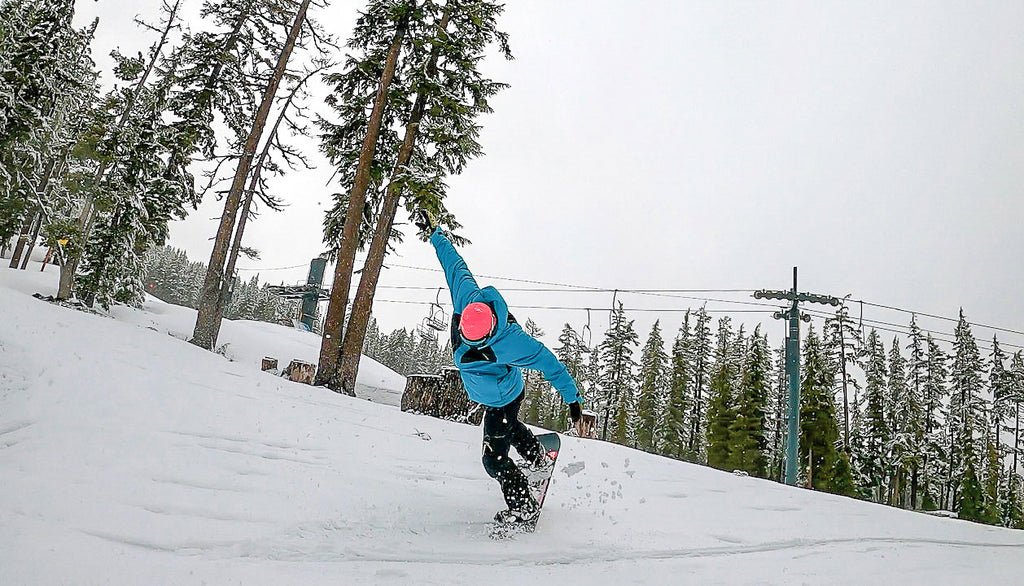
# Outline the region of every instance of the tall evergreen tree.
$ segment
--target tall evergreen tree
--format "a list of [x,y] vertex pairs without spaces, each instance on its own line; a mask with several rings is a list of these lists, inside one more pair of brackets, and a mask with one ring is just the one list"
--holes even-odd
[[687,309],[681,327],[673,345],[668,403],[659,436],[659,443],[663,455],[678,459],[684,459],[688,435],[687,416],[690,412],[692,375],[691,355],[692,351],[692,341],[690,329],[691,312]]
[[[586,369],[585,359],[589,352],[580,336],[567,322],[558,338],[559,344],[554,350],[555,355],[565,365],[567,370],[582,391],[585,387]],[[568,410],[558,393],[550,393],[548,407],[545,422],[545,427],[560,431],[568,428]],[[584,394],[584,398],[588,401],[593,399]]]
[[855,323],[849,315],[848,308],[843,304],[836,312],[835,317],[826,320],[824,337],[827,351],[830,360],[835,365],[832,370],[837,373],[837,385],[841,393],[844,450],[849,452],[851,392],[855,394],[860,384],[850,371],[850,366],[857,363],[859,337]]
[[707,388],[712,370],[711,358],[712,354],[711,342],[710,317],[702,306],[695,314],[696,320],[693,333],[693,351],[691,355],[693,362],[693,400],[689,416],[690,432],[687,446],[688,458],[695,462],[704,462],[706,457],[706,436],[704,425],[706,421],[707,399]]
[[[492,111],[487,100],[507,85],[491,81],[480,74],[478,65],[489,45],[495,43],[506,58],[511,59],[506,35],[497,29],[497,19],[505,7],[501,3],[482,1],[463,3],[450,0],[442,8],[433,2],[424,2],[423,12],[433,14],[414,20],[408,37],[415,40],[406,63],[408,74],[400,76],[416,94],[407,113],[400,117],[405,126],[405,136],[398,151],[377,219],[377,223],[361,275],[342,349],[341,381],[343,387],[354,384],[359,365],[358,352],[389,243],[393,236],[395,216],[403,197],[409,202],[407,207],[429,209],[444,219],[447,214],[443,203],[446,187],[444,181],[447,176],[461,173],[470,159],[483,154],[477,138],[480,128],[476,121],[479,115]],[[423,31],[417,31],[416,22],[429,23]]]
[[734,467],[757,477],[766,477],[768,464],[767,460],[768,442],[766,433],[768,401],[771,383],[771,356],[767,338],[761,334],[759,325],[752,335],[748,355],[743,370],[735,422],[731,425],[732,447],[731,459]]
[[856,465],[867,482],[867,487],[876,502],[881,502],[885,495],[885,484],[886,472],[885,451],[890,439],[890,429],[885,411],[886,399],[886,364],[884,347],[877,331],[871,330],[864,346],[865,378],[863,425],[863,450],[860,455],[861,461]]
[[636,442],[639,449],[650,452],[658,452],[660,447],[657,430],[664,416],[664,411],[667,400],[667,373],[668,357],[664,349],[659,320],[655,322],[641,354],[639,377],[639,388],[637,406],[637,419]]
[[737,369],[734,360],[733,344],[742,342],[734,340],[730,317],[722,317],[719,322],[715,355],[715,363],[708,400],[707,417],[707,464],[718,469],[731,469],[732,439],[730,429],[736,419],[736,393],[735,382]]
[[627,321],[622,302],[612,311],[611,324],[599,348],[601,361],[600,385],[602,390],[601,405],[603,424],[600,438],[624,445],[629,445],[631,441],[629,423],[633,404],[635,361],[633,357],[634,348],[638,343],[638,336],[634,328],[632,319]]
[[965,469],[969,464],[974,467],[973,472],[977,478],[979,455],[983,453],[985,439],[988,435],[984,404],[981,394],[983,387],[982,373],[983,367],[976,341],[962,309],[961,310],[955,333],[953,362],[950,371],[950,400],[947,426],[950,440],[948,489],[953,503],[963,503],[960,494],[962,483],[958,480],[965,477]]
[[801,467],[807,474],[808,485],[817,490],[836,492],[839,486],[844,490],[852,483],[850,478],[844,479],[837,476],[840,436],[835,414],[835,406],[832,392],[834,375],[829,369],[829,365],[820,341],[812,326],[809,331],[804,345],[803,372],[801,387],[800,429],[801,434],[799,447]]
[[926,337],[927,356],[924,381],[922,386],[925,435],[926,439],[923,465],[924,469],[922,509],[933,510],[940,506],[947,506],[943,501],[945,492],[942,488],[947,477],[948,459],[949,453],[943,426],[946,417],[945,400],[948,394],[946,385],[948,376],[947,357],[929,333]]
[[906,372],[906,361],[902,355],[900,341],[897,335],[893,340],[889,355],[886,400],[884,410],[889,429],[889,441],[884,450],[884,460],[889,473],[887,502],[891,505],[902,506],[904,489],[907,481],[907,471],[906,462],[913,462],[914,458],[913,454],[917,444],[915,435],[907,429],[915,423],[910,421],[915,408],[908,399]]

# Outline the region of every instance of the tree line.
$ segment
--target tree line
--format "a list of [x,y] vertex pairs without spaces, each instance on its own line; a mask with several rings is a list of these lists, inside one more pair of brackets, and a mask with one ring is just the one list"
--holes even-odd
[[[990,353],[984,358],[962,310],[948,351],[912,317],[908,334],[886,344],[877,330],[860,331],[842,308],[819,328],[810,327],[801,348],[799,467],[802,486],[912,510],[947,510],[974,521],[1024,528],[1024,482],[1017,467],[1022,450],[1020,410],[1024,399],[1024,353],[1006,354],[993,336]],[[715,323],[704,309],[686,312],[676,336],[669,341],[656,321],[643,346],[621,303],[613,312],[603,340],[591,347],[566,323],[554,350],[586,394],[588,408],[598,412],[598,438],[668,457],[781,481],[784,477],[788,392],[783,346],[773,350],[759,324],[751,333],[725,316]],[[565,411],[556,393],[534,373],[527,376],[526,421],[554,429],[566,429]]]
[[[143,280],[146,292],[165,302],[195,309],[199,304],[202,284],[206,271],[205,263],[190,261],[184,251],[168,246],[160,246],[150,250],[145,261],[145,275]],[[224,318],[235,320],[250,320],[289,325],[298,317],[301,301],[283,299],[270,291],[267,283],[260,284],[258,275],[246,281],[236,277],[232,286]],[[319,333],[320,319],[314,321],[314,332]]]

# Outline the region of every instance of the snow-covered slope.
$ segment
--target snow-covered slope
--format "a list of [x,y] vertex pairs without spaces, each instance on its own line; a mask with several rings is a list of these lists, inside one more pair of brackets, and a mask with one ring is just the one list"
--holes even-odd
[[177,339],[192,327],[180,309],[151,302],[144,311],[115,310],[116,319],[77,312],[35,300],[25,292],[52,293],[54,274],[39,275],[0,268],[0,584],[377,584],[624,584],[909,584],[1018,583],[1024,574],[1024,533],[907,512],[675,462],[604,443],[567,438],[538,532],[506,542],[489,541],[485,523],[502,504],[498,488],[481,470],[478,428],[402,413],[392,406],[344,396],[259,372],[258,361],[265,354],[289,360],[304,341],[265,324],[226,324],[224,334],[233,362]]

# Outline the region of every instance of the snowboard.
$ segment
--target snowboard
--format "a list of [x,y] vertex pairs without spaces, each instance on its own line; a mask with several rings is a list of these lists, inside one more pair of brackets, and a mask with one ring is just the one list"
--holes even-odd
[[542,470],[530,470],[523,461],[517,461],[517,464],[526,477],[532,494],[538,503],[538,515],[529,521],[508,523],[494,522],[492,525],[490,535],[492,539],[504,539],[519,533],[529,533],[534,531],[548,491],[555,468],[560,447],[560,439],[558,433],[549,433],[536,436],[550,459],[550,464]]

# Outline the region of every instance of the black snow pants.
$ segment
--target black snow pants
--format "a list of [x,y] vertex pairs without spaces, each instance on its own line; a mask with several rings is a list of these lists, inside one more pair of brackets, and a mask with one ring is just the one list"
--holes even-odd
[[521,511],[532,498],[526,477],[509,457],[509,450],[512,446],[528,462],[536,461],[541,455],[543,449],[539,441],[518,417],[524,394],[521,395],[505,407],[487,407],[483,419],[483,465],[488,474],[499,482],[508,508]]

